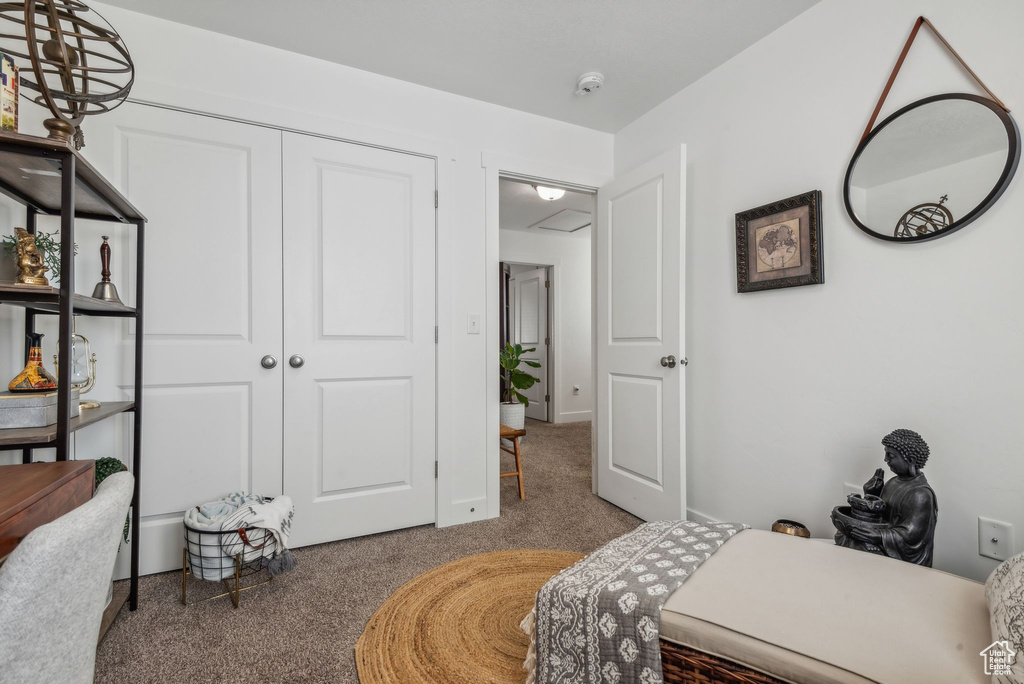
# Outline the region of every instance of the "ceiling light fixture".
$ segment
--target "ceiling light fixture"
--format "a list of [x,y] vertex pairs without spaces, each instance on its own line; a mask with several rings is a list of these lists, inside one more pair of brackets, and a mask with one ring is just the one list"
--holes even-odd
[[545,186],[531,185],[536,191],[541,199],[548,201],[552,201],[557,200],[563,197],[565,193],[565,189],[546,187]]

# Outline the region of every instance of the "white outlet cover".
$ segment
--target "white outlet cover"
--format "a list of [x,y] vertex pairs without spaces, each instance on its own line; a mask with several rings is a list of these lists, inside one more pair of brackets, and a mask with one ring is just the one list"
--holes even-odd
[[1014,552],[1014,529],[1012,524],[982,517],[978,517],[978,526],[979,555],[996,560],[1001,561],[1008,559]]

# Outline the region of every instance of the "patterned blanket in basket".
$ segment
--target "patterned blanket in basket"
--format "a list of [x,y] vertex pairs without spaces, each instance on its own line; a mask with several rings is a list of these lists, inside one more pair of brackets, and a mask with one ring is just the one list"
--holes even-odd
[[668,597],[727,540],[749,526],[735,523],[701,523],[689,521],[660,521],[643,524],[632,532],[615,539],[548,581],[538,593],[535,610],[523,622],[522,628],[531,636],[530,650],[524,667],[529,672],[527,684],[625,684],[629,683],[660,684],[662,677],[659,639],[660,611]]

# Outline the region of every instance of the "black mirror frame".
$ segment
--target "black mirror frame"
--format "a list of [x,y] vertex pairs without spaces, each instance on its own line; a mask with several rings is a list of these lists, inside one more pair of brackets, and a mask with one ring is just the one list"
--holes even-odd
[[[991,99],[971,94],[961,93],[947,93],[918,100],[898,110],[876,126],[857,148],[850,162],[844,181],[843,193],[846,210],[851,219],[862,231],[875,238],[900,243],[921,242],[939,238],[948,235],[971,223],[990,208],[999,198],[1007,188],[1015,173],[1021,156],[1021,143],[1018,127],[1009,112]],[[857,216],[851,204],[850,195],[850,182],[857,163],[861,155],[877,134],[888,125],[910,110],[938,101],[956,99],[974,101],[987,107],[999,117],[1005,128],[1009,144],[1008,156],[1002,172],[994,187],[976,207],[942,231],[908,238],[901,238],[877,232],[864,224]]]

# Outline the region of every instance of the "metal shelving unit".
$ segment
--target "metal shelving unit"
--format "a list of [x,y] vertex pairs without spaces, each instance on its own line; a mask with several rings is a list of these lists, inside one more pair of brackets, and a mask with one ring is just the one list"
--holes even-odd
[[[55,447],[57,460],[67,460],[70,454],[71,436],[74,431],[114,415],[127,412],[133,413],[133,438],[132,471],[135,478],[132,506],[131,580],[128,600],[131,611],[138,607],[140,509],[139,505],[142,420],[144,239],[146,219],[117,189],[91,166],[78,151],[60,141],[0,131],[0,192],[26,206],[26,229],[34,235],[38,214],[60,216],[61,276],[59,288],[35,288],[0,283],[0,303],[25,307],[25,332],[34,332],[36,315],[58,315],[59,340],[71,340],[73,315],[135,318],[136,323],[134,376],[135,398],[129,402],[105,402],[100,408],[83,411],[80,417],[72,419],[70,403],[71,344],[60,344],[58,360],[58,419],[56,424],[42,428],[0,430],[0,450],[23,450],[23,462],[31,462],[33,449]],[[136,226],[135,307],[114,304],[74,293],[74,271],[75,219],[117,222]],[[115,613],[122,603],[115,600],[111,607]]]

